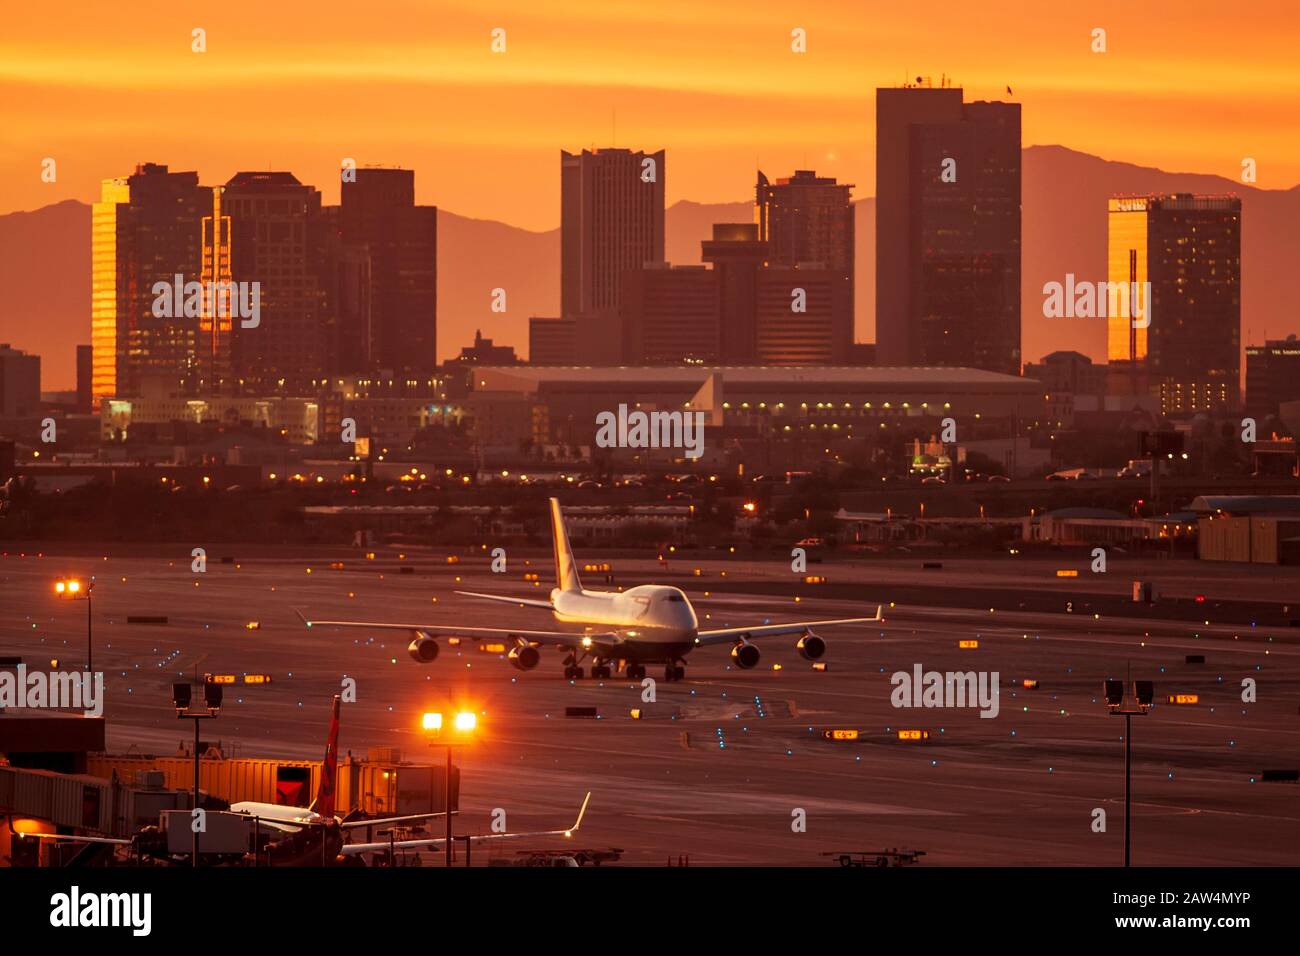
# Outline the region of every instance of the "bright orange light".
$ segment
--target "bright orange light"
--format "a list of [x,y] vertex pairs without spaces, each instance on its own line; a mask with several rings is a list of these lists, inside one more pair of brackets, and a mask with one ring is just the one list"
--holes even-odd
[[423,715],[422,725],[424,730],[440,730],[442,726],[442,713],[430,712]]
[[472,732],[476,726],[476,714],[472,712],[459,712],[455,718],[455,727],[457,731],[463,732]]
[[66,589],[66,584],[62,581],[58,581],[55,586],[56,593],[60,594],[64,593]]
[[747,512],[752,513],[756,511],[756,503],[752,502],[745,502],[743,506],[743,510]]

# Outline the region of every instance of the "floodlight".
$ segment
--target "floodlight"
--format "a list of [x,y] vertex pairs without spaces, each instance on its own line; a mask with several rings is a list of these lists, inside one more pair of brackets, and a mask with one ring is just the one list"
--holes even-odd
[[1144,710],[1152,704],[1154,696],[1154,686],[1152,681],[1135,681],[1133,686],[1135,698],[1139,707]]
[[1123,682],[1118,680],[1106,680],[1104,683],[1104,690],[1107,707],[1111,709],[1118,709],[1123,703],[1124,695]]

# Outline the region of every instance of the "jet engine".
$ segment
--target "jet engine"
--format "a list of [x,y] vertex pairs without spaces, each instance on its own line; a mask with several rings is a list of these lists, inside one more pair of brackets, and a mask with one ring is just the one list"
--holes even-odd
[[734,646],[731,651],[731,656],[736,665],[743,669],[750,669],[758,664],[760,657],[759,647],[748,641],[743,640]]
[[509,651],[507,656],[511,664],[517,669],[523,671],[530,670],[537,666],[540,660],[540,655],[537,649],[527,644],[518,644]]
[[421,632],[417,632],[416,636],[408,646],[408,653],[417,663],[426,664],[433,662],[437,658],[439,651],[439,644],[433,637]]
[[809,631],[805,633],[797,643],[796,648],[801,656],[806,660],[814,661],[823,657],[826,650],[826,643],[823,639]]

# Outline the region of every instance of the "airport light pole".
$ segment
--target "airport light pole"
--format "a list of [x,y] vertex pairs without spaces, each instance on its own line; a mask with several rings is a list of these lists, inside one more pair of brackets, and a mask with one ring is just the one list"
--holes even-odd
[[[446,748],[446,757],[444,787],[445,848],[445,864],[449,869],[452,864],[452,848],[453,844],[452,827],[451,794],[452,748],[459,744],[449,737],[444,738],[442,734],[444,726],[443,714],[439,712],[428,712],[423,715],[423,729],[431,737],[430,746],[442,746]],[[461,736],[460,745],[471,741],[477,725],[476,714],[471,711],[461,711],[453,717],[451,732]]]
[[[195,732],[193,752],[193,800],[192,811],[199,808],[200,772],[200,721],[204,719],[214,719],[219,716],[222,703],[222,685],[214,683],[204,683],[204,699],[205,711],[191,711],[192,689],[190,683],[174,683],[173,688],[173,700],[178,719],[193,719]],[[191,818],[191,828],[193,837],[192,850],[192,867],[198,868],[200,832],[192,813]]]
[[93,675],[93,669],[92,594],[94,586],[93,579],[83,584],[79,579],[60,579],[55,584],[55,591],[58,597],[63,600],[84,600],[87,604],[87,671]]
[[1124,836],[1123,865],[1127,869],[1131,864],[1131,717],[1135,715],[1147,715],[1154,696],[1154,684],[1149,681],[1133,681],[1133,693],[1138,709],[1123,709],[1124,699],[1124,682],[1117,680],[1105,680],[1104,691],[1109,714],[1125,717],[1124,752]]

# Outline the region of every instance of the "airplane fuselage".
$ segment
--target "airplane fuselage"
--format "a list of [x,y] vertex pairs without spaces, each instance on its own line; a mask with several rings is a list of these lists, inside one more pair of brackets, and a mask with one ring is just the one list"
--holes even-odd
[[615,631],[625,640],[615,656],[621,659],[643,661],[675,660],[683,657],[695,646],[699,625],[695,611],[684,593],[678,588],[659,585],[644,585],[618,592],[552,590],[551,597],[554,618],[561,627],[576,634]]
[[277,828],[312,825],[324,822],[325,818],[311,810],[300,807],[250,801],[231,804],[230,811],[258,818],[264,822]]

